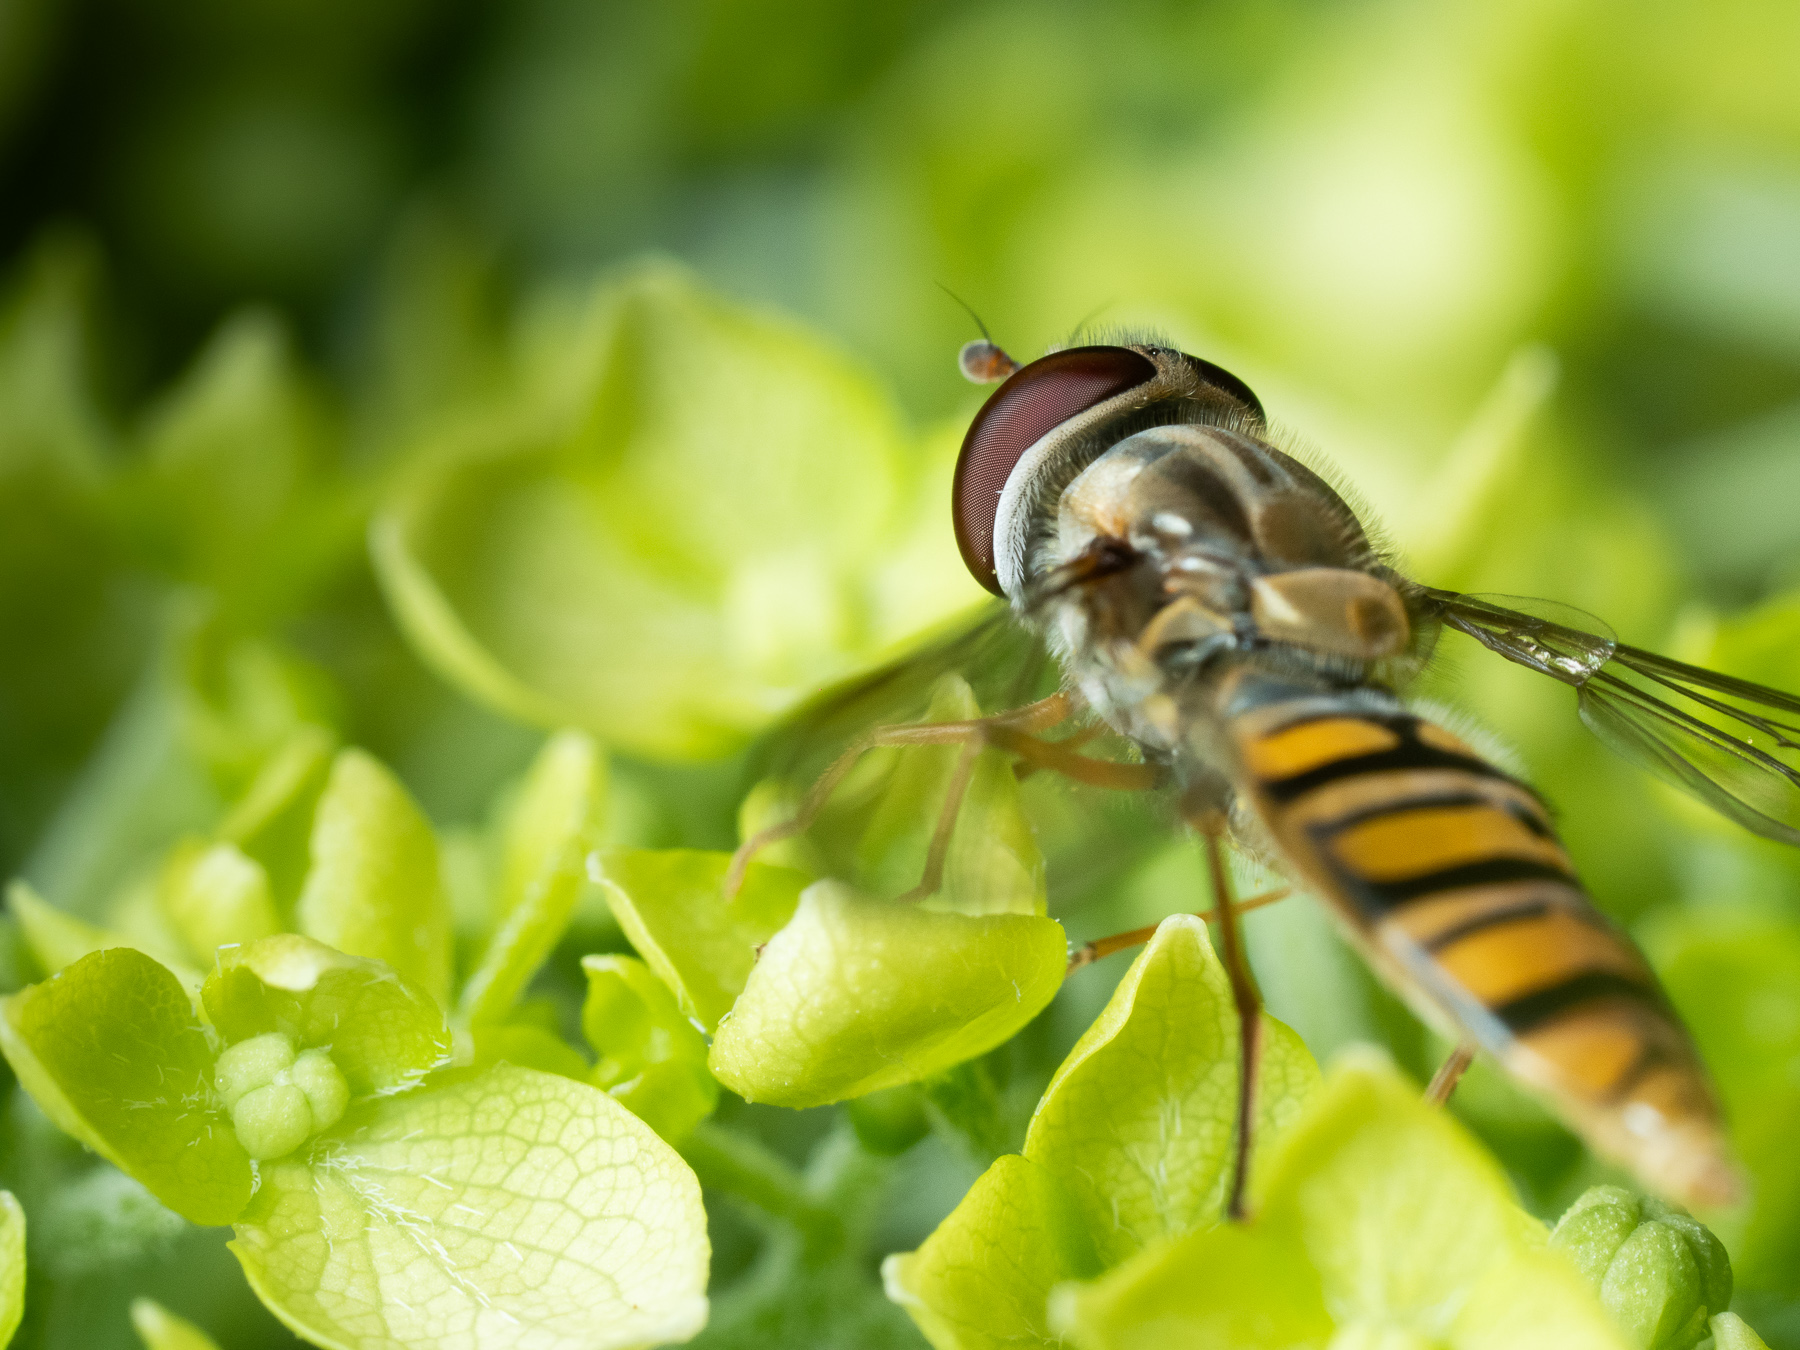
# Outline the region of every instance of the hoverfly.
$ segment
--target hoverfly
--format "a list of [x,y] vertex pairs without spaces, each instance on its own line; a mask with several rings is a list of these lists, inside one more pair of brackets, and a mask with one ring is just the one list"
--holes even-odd
[[[1273,443],[1261,403],[1243,382],[1211,363],[1150,341],[1069,347],[1022,366],[985,340],[963,348],[964,374],[999,385],[969,427],[953,478],[955,539],[974,578],[1009,603],[981,629],[917,659],[948,668],[1000,627],[1036,640],[1054,662],[1054,693],[978,722],[895,728],[865,739],[817,783],[798,819],[747,841],[739,857],[803,826],[868,745],[978,740],[1016,753],[1026,765],[1109,787],[1161,786],[1206,844],[1221,940],[1243,1027],[1237,1161],[1228,1208],[1241,1215],[1260,1008],[1220,850],[1226,838],[1324,900],[1343,932],[1385,982],[1460,1046],[1431,1089],[1441,1100],[1477,1048],[1539,1095],[1595,1148],[1678,1201],[1725,1204],[1741,1191],[1716,1099],[1692,1042],[1640,952],[1591,902],[1537,792],[1401,699],[1446,626],[1575,689],[1581,719],[1609,744],[1755,833],[1800,846],[1800,699],[1621,645],[1575,610],[1436,590],[1403,576],[1380,555],[1355,512],[1320,476]],[[1137,748],[1131,764],[1087,757],[1039,732],[1081,714]],[[810,716],[826,724],[858,700],[826,699]]]

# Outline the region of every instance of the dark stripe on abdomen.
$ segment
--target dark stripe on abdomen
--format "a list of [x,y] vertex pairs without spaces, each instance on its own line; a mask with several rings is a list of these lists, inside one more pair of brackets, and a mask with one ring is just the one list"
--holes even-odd
[[1568,871],[1554,865],[1529,859],[1497,858],[1447,868],[1398,881],[1374,882],[1341,868],[1335,870],[1347,891],[1357,900],[1367,922],[1376,923],[1404,905],[1446,892],[1469,887],[1526,881],[1573,881]]
[[[1459,754],[1409,739],[1390,750],[1340,759],[1285,778],[1265,782],[1262,788],[1275,803],[1286,805],[1323,786],[1355,776],[1409,770],[1455,770],[1486,778],[1515,783],[1514,779],[1483,760]],[[1400,729],[1391,724],[1398,719],[1383,719],[1383,724],[1396,731]]]
[[1583,1005],[1605,1000],[1623,999],[1640,1003],[1667,1014],[1667,1002],[1660,989],[1651,981],[1611,971],[1588,971],[1508,1001],[1491,1009],[1494,1015],[1516,1035],[1524,1035],[1568,1014],[1577,1013]]

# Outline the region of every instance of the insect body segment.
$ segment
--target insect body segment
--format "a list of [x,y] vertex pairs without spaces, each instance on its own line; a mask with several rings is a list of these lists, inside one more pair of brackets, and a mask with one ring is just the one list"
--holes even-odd
[[1667,1190],[1714,1204],[1730,1199],[1736,1181],[1726,1162],[1718,1112],[1699,1060],[1640,953],[1590,902],[1539,798],[1442,728],[1398,708],[1370,711],[1365,692],[1353,703],[1251,679],[1232,698],[1231,737],[1243,765],[1243,797],[1298,872],[1332,902],[1355,943],[1436,1024],[1473,1039],[1520,1079],[1550,1094],[1591,1139]]

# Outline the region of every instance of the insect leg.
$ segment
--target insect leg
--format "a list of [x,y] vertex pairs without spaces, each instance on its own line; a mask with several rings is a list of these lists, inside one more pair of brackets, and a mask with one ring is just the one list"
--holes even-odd
[[1446,1104],[1474,1057],[1475,1047],[1467,1042],[1462,1042],[1455,1047],[1437,1070],[1425,1092],[1425,1099],[1428,1103],[1441,1106]]
[[[1015,733],[1038,744],[1030,733],[1053,728],[1073,714],[1076,704],[1068,693],[1058,693],[1011,711],[986,718],[955,722],[907,724],[875,728],[859,737],[813,783],[792,818],[758,831],[741,844],[732,857],[722,891],[728,904],[740,890],[750,862],[763,848],[801,833],[812,825],[834,792],[866,752],[879,746],[911,746],[945,744],[971,744],[979,748],[984,741],[991,741],[995,728]],[[960,787],[954,784],[950,801],[958,807],[968,782],[962,775]],[[948,847],[949,832],[940,820],[944,849]],[[938,857],[937,870],[941,874],[942,858]],[[949,818],[954,821],[955,809],[949,810]]]
[[924,874],[918,886],[899,897],[900,901],[909,902],[926,898],[939,889],[955,824],[972,778],[983,743],[980,739],[972,738],[965,743],[950,783],[929,848]]
[[1251,1157],[1257,1067],[1260,1049],[1262,1000],[1248,961],[1239,919],[1240,908],[1233,899],[1222,845],[1227,824],[1224,814],[1214,808],[1190,816],[1190,824],[1202,834],[1218,920],[1222,963],[1230,982],[1240,1027],[1240,1054],[1235,1155],[1226,1208],[1227,1217],[1236,1221],[1246,1217],[1245,1194]]
[[[1073,950],[1067,971],[1070,975],[1075,971],[1124,949],[1148,942],[1161,924],[1153,924],[1144,927],[1090,941]],[[1290,887],[1281,887],[1238,902],[1233,906],[1239,915],[1271,904],[1288,897],[1292,893]],[[1197,917],[1209,922],[1217,921],[1219,916],[1215,908],[1197,913]]]

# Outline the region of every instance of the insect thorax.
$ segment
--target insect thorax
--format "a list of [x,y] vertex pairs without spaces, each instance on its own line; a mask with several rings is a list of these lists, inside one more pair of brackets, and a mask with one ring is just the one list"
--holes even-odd
[[1407,606],[1408,584],[1382,563],[1354,512],[1329,485],[1299,462],[1243,430],[1207,425],[1164,425],[1122,438],[1078,473],[1036,513],[1028,566],[1041,598],[1031,607],[1085,698],[1107,722],[1157,756],[1217,765],[1223,699],[1250,674],[1269,676],[1290,687],[1371,694],[1416,669],[1422,644]]

